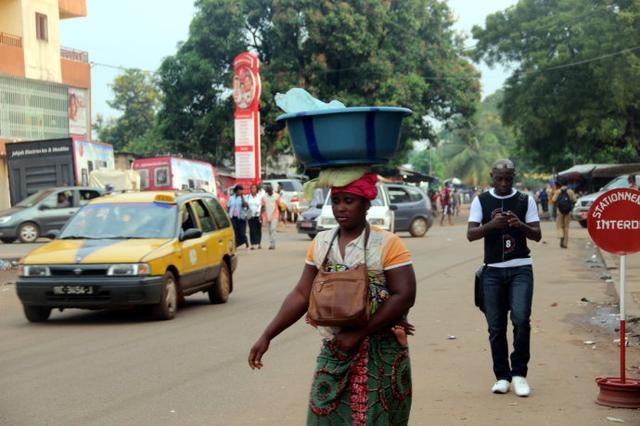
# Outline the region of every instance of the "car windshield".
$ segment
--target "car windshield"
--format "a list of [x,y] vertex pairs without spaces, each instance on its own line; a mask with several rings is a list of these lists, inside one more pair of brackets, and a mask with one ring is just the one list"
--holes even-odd
[[92,204],[84,207],[71,219],[60,235],[60,239],[101,239],[160,238],[173,238],[176,233],[177,206],[163,203],[112,203],[108,204]]
[[[629,186],[629,179],[627,175],[623,175],[616,178],[604,186],[602,190],[607,190],[620,188],[624,188]],[[636,175],[636,182],[638,182],[638,178]]]
[[[371,201],[371,206],[385,206],[386,204],[384,201],[384,196],[380,186],[377,186],[378,191],[375,199]],[[331,200],[330,193],[326,198],[325,205],[330,206],[331,204]]]
[[15,207],[28,208],[33,206],[45,198],[53,192],[53,190],[41,190],[34,193],[26,198],[15,205]]

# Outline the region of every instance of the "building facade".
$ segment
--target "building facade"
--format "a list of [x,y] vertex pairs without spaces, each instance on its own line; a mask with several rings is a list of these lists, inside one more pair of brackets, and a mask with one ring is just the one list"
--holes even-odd
[[87,141],[91,140],[91,75],[88,53],[60,46],[60,25],[62,20],[87,16],[86,0],[0,0],[0,210],[10,206],[8,164],[5,144],[18,142],[67,138]]

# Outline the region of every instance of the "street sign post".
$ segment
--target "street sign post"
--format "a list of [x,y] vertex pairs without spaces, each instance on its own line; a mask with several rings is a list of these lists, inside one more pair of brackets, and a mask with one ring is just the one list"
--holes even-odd
[[258,183],[261,175],[260,130],[260,120],[259,101],[261,90],[261,82],[259,72],[259,58],[254,54],[245,52],[238,55],[234,60],[233,97],[235,105],[234,120],[235,152],[235,165],[236,183],[241,183],[248,187],[252,183]]
[[601,390],[596,402],[602,405],[627,408],[640,408],[640,380],[626,378],[626,333],[625,324],[626,320],[625,305],[626,255],[640,251],[640,191],[629,188],[620,188],[606,192],[596,199],[589,211],[587,221],[589,234],[596,245],[603,250],[620,256],[620,287],[619,292],[620,306],[620,378],[599,378],[596,381]]

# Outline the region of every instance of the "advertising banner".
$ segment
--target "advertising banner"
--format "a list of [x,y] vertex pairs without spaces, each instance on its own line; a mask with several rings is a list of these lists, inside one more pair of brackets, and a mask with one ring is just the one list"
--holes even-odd
[[73,135],[84,136],[88,136],[89,122],[89,113],[88,109],[89,103],[88,94],[87,90],[69,87],[68,90],[68,97],[69,133]]
[[235,104],[234,123],[235,147],[235,169],[237,182],[248,184],[260,181],[261,162],[260,143],[260,125],[259,102],[261,87],[259,72],[259,59],[253,54],[246,52],[240,54],[234,60],[233,97]]

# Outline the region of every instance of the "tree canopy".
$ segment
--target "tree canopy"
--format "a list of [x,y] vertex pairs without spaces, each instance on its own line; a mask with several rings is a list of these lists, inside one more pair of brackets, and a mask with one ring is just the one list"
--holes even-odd
[[216,162],[233,156],[233,102],[229,94],[233,58],[241,52],[250,51],[257,54],[261,62],[262,94],[260,108],[263,133],[263,152],[267,158],[289,148],[282,125],[274,120],[281,113],[274,104],[274,95],[294,87],[303,87],[321,100],[338,99],[349,105],[396,105],[410,107],[415,112],[404,124],[401,137],[404,147],[412,140],[436,140],[435,130],[429,118],[444,121],[460,116],[462,120],[472,117],[479,98],[478,72],[463,54],[462,40],[454,33],[452,14],[445,2],[435,0],[197,0],[188,40],[180,45],[176,54],[165,59],[159,70],[160,86],[165,96],[157,118],[161,134],[170,142],[173,151]]
[[517,150],[541,169],[562,168],[579,162],[637,161],[640,156],[640,74],[640,2],[632,0],[520,0],[516,5],[487,17],[484,28],[474,27],[472,32],[477,41],[474,56],[476,60],[484,60],[491,65],[497,63],[507,64],[515,69],[507,81],[501,109],[504,122],[514,128],[517,140]]
[[134,140],[142,138],[154,127],[156,111],[159,105],[160,97],[152,74],[138,69],[127,69],[115,79],[111,86],[115,97],[107,104],[112,108],[121,112],[121,116],[114,120],[106,120],[101,115],[97,116],[97,121],[94,126],[99,138],[102,142],[113,144],[115,150],[122,150]]

